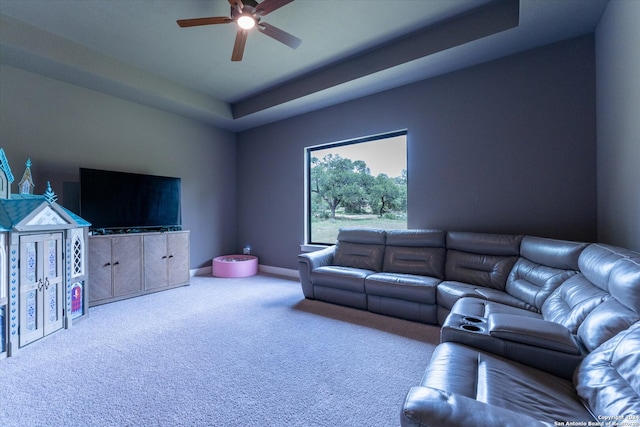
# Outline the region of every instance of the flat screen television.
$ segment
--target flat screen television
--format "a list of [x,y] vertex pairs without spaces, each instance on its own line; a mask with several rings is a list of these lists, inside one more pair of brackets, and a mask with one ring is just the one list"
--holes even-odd
[[181,178],[84,168],[80,168],[80,216],[91,223],[91,230],[130,231],[138,231],[172,229],[179,229],[182,223],[181,212]]

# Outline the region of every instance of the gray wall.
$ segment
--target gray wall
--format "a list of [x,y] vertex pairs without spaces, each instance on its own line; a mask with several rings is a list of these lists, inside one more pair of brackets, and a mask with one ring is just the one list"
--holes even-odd
[[639,52],[640,40],[640,28],[637,21],[640,16],[640,2],[628,0],[610,1],[596,32],[597,71],[598,163],[598,237],[602,241],[640,251],[640,56]]
[[[560,43],[243,132],[236,135],[207,125],[6,66],[0,67],[0,147],[4,147],[17,179],[21,178],[26,158],[31,156],[38,193],[50,179],[63,204],[73,205],[79,166],[85,166],[183,177],[183,225],[192,231],[191,268],[207,266],[212,256],[234,252],[249,243],[263,264],[295,269],[299,245],[304,243],[303,154],[306,146],[405,128],[409,129],[409,226],[479,231],[525,233],[578,240],[601,241],[640,250],[640,200],[638,163],[640,158],[640,95],[636,77],[640,72],[638,57],[631,54],[638,44],[638,29],[630,18],[638,15],[639,2],[617,1],[610,4],[594,37],[588,36]],[[598,146],[596,151],[596,63],[598,72],[597,91]]]
[[[30,157],[33,163],[31,170],[36,184],[35,193],[42,194],[46,188],[46,181],[50,180],[61,204],[71,208],[77,205],[78,167],[86,167],[181,177],[183,228],[191,231],[191,269],[208,266],[213,256],[237,251],[236,238],[237,234],[235,210],[236,202],[236,158],[235,135],[198,122],[10,67],[2,66],[0,84],[0,147],[4,148],[14,175],[19,182],[24,171],[26,159]],[[17,192],[16,181],[12,191]]]
[[409,227],[531,234],[556,238],[592,241],[596,239],[596,126],[594,36],[585,36],[395,89],[243,132],[238,134],[238,243],[251,245],[263,264],[292,269],[297,268],[296,257],[304,238],[304,147],[313,145],[400,129],[408,129]]

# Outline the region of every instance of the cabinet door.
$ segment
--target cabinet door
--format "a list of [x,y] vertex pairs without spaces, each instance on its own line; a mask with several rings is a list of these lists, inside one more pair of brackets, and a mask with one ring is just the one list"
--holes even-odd
[[144,235],[144,281],[145,289],[155,289],[167,286],[167,234]]
[[173,233],[167,235],[167,249],[168,256],[167,260],[168,276],[168,284],[172,285],[189,282],[189,233]]
[[113,237],[112,242],[113,287],[115,297],[126,295],[142,291],[143,290],[141,261],[142,251],[142,241],[141,236],[131,235],[123,236]]
[[111,238],[95,237],[89,238],[89,255],[88,259],[90,283],[89,290],[89,294],[90,302],[98,301],[113,297],[112,272],[112,249]]
[[20,327],[20,346],[28,344],[50,333],[62,328],[64,303],[63,294],[64,275],[62,259],[62,249],[63,241],[61,233],[50,233],[52,234],[20,236],[20,305],[19,309]]

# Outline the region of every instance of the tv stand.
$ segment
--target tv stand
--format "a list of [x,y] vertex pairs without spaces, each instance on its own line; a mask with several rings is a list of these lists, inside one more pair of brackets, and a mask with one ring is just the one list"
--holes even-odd
[[93,306],[187,285],[189,284],[189,231],[143,231],[138,232],[101,234],[89,236],[89,254],[88,261],[91,284],[89,288],[89,305]]

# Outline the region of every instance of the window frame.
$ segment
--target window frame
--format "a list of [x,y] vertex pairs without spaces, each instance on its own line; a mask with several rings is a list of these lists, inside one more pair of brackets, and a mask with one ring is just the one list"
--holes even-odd
[[408,129],[401,129],[367,136],[320,144],[304,148],[304,172],[305,176],[304,181],[304,222],[304,244],[300,247],[306,251],[311,251],[332,245],[328,243],[316,242],[311,240],[312,237],[311,226],[312,199],[310,190],[311,176],[311,165],[312,153],[316,151],[345,146],[358,144],[403,136],[405,137],[406,158],[405,163],[406,170],[408,175]]

